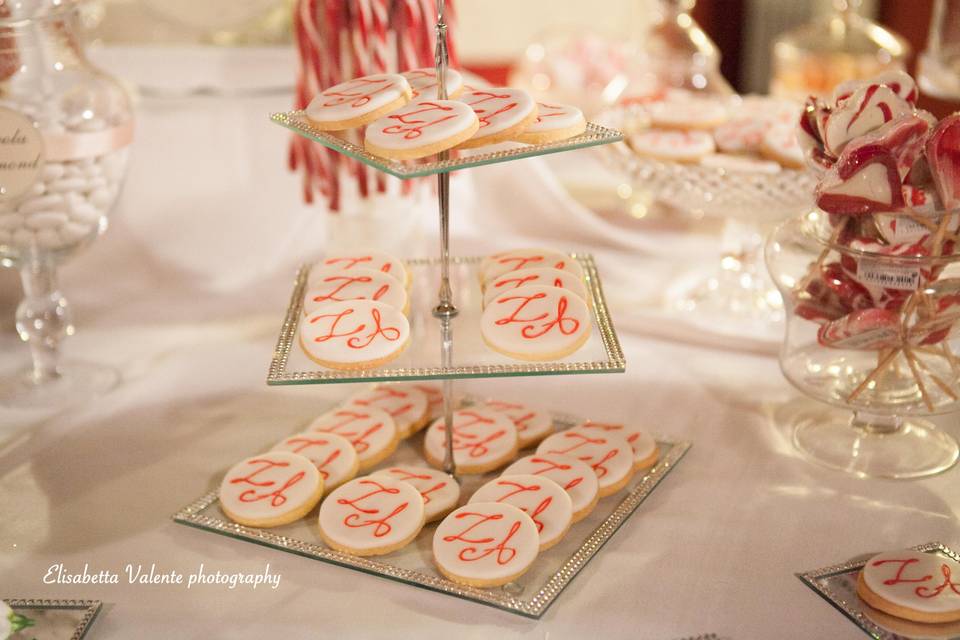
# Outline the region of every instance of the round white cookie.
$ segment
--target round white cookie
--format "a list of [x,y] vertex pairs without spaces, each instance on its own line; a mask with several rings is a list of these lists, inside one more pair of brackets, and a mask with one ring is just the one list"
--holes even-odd
[[381,271],[358,267],[347,271],[335,269],[322,269],[316,273],[311,273],[310,284],[304,298],[303,308],[304,314],[308,315],[322,306],[334,302],[354,300],[371,300],[385,303],[403,312],[408,310],[408,297],[406,289],[397,279]]
[[717,100],[700,98],[679,100],[668,100],[647,105],[646,110],[654,126],[675,129],[685,130],[690,129],[707,130],[717,127],[727,120],[728,115],[727,110],[723,103]]
[[[454,462],[458,473],[466,474],[481,473],[495,469],[505,464],[514,458],[518,449],[517,429],[511,420],[501,413],[480,407],[470,407],[453,412],[453,444]],[[427,460],[433,466],[442,467],[446,451],[446,429],[443,418],[437,418],[428,429],[424,441],[424,453]]]
[[460,496],[460,485],[452,476],[432,468],[407,465],[399,465],[377,470],[370,475],[375,476],[386,476],[409,483],[421,493],[425,507],[425,521],[430,522],[442,518],[456,506]]
[[360,469],[367,469],[377,464],[394,452],[399,441],[399,437],[393,418],[382,410],[372,407],[361,407],[351,406],[332,410],[318,417],[310,424],[308,431],[314,432],[333,433],[344,437],[352,444],[358,455]]
[[339,302],[331,302],[321,306],[303,319],[299,328],[301,346],[307,356],[322,366],[337,369],[362,369],[378,367],[398,357],[408,345],[410,337],[410,324],[402,311],[382,302],[367,300],[350,300]]
[[321,537],[331,547],[343,552],[362,556],[387,554],[404,546],[415,538],[424,524],[424,502],[418,491],[408,483],[382,476],[365,476],[351,481],[334,490],[321,504],[318,519]]
[[532,249],[517,249],[500,252],[486,257],[481,261],[481,280],[484,286],[491,281],[509,272],[525,269],[547,267],[569,272],[577,278],[583,280],[583,270],[578,261],[566,254],[551,250],[531,248]]
[[543,267],[545,268],[531,268],[508,272],[486,283],[484,290],[484,306],[505,291],[528,285],[554,286],[568,290],[587,302],[588,296],[583,280],[572,273],[553,268]]
[[548,360],[562,358],[576,351],[588,340],[591,330],[590,312],[585,302],[577,296],[564,289],[539,285],[530,285],[507,291],[493,299],[485,308],[481,317],[481,334],[486,344],[492,349],[513,358],[527,360]]
[[595,507],[599,498],[597,476],[589,466],[574,457],[558,454],[541,454],[537,453],[517,460],[504,471],[502,475],[517,474],[527,474],[549,478],[555,482],[567,492],[571,499],[573,512],[572,521],[576,522],[587,516]]
[[638,470],[648,468],[655,464],[659,456],[659,450],[655,439],[648,433],[635,424],[628,425],[587,421],[578,426],[584,429],[608,433],[615,433],[624,437],[630,445],[634,453],[635,466]]
[[456,582],[482,587],[502,585],[516,579],[529,569],[539,552],[539,537],[535,523],[526,513],[512,505],[494,502],[478,502],[465,505],[449,514],[437,527],[433,540],[433,555],[438,568],[447,578]]
[[364,408],[372,407],[385,411],[393,418],[400,438],[407,438],[426,426],[429,419],[429,401],[425,392],[410,385],[381,384],[357,393],[352,396],[344,403],[345,407],[356,406]]
[[274,451],[250,457],[235,465],[227,472],[220,486],[219,497],[221,509],[232,520],[240,524],[256,527],[271,527],[289,523],[303,517],[316,505],[323,493],[323,480],[319,470],[308,458],[295,453]]
[[696,162],[715,152],[715,142],[710,132],[695,130],[688,131],[657,129],[649,129],[629,135],[628,144],[633,151],[639,155],[667,161],[686,163],[691,162]]
[[537,102],[538,116],[523,132],[516,136],[517,141],[529,144],[542,144],[562,140],[579,135],[586,129],[586,121],[581,110],[574,106],[565,104]]
[[764,156],[789,168],[803,168],[805,164],[804,153],[797,139],[796,126],[784,125],[776,125],[767,130],[762,140],[761,151]]
[[326,275],[329,270],[340,270],[349,272],[359,269],[371,269],[385,273],[393,277],[405,287],[409,285],[410,279],[409,273],[401,260],[380,251],[364,249],[349,251],[338,251],[332,252],[313,265],[308,281],[308,286],[312,286],[315,276]]
[[352,79],[328,88],[313,98],[305,110],[305,115],[319,129],[336,131],[363,125],[403,105],[412,96],[412,90],[406,79],[398,74],[377,74]]
[[285,438],[273,447],[271,451],[287,451],[301,455],[309,459],[319,470],[324,482],[324,492],[328,493],[333,489],[354,477],[359,470],[359,458],[353,445],[345,438],[334,433],[305,432]]
[[879,554],[869,559],[864,565],[859,575],[857,589],[858,595],[870,605],[875,608],[895,616],[918,622],[939,623],[960,620],[960,564],[936,554],[909,550],[898,550]]
[[502,87],[497,88],[481,89],[464,93],[458,98],[474,111],[479,121],[479,127],[475,134],[461,146],[467,148],[491,144],[509,139],[522,132],[534,122],[537,116],[537,105],[529,93],[521,89]]
[[411,102],[402,108],[368,125],[364,135],[364,146],[367,151],[376,155],[397,159],[413,159],[428,156],[453,147],[470,138],[477,131],[480,124],[476,115],[470,107],[456,100],[429,100],[419,99]]
[[525,448],[540,441],[555,430],[552,416],[547,412],[532,408],[521,403],[496,400],[488,400],[483,402],[484,407],[502,413],[512,420],[518,431],[519,448]]
[[527,474],[505,474],[490,481],[481,487],[471,496],[469,503],[484,502],[497,502],[510,504],[519,508],[530,516],[538,530],[541,551],[552,547],[565,535],[572,522],[573,509],[571,499],[564,489],[554,481],[546,477]]
[[634,473],[634,457],[632,448],[623,436],[608,432],[598,433],[594,430],[575,427],[553,434],[542,441],[537,450],[537,454],[560,454],[575,457],[592,468],[597,477],[599,494],[602,497],[612,494],[625,486]]
[[[435,100],[439,98],[438,91],[437,73],[434,67],[426,67],[403,72],[401,75],[406,78],[412,89],[414,99]],[[458,70],[447,68],[445,78],[445,86],[448,99],[457,97],[463,90],[463,76]]]

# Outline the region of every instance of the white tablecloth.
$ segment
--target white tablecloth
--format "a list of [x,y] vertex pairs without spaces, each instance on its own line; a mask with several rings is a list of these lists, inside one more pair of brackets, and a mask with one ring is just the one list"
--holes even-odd
[[[297,178],[284,170],[286,134],[266,121],[267,112],[288,108],[288,96],[275,96],[140,101],[135,148],[127,186],[108,234],[62,269],[62,287],[75,306],[78,331],[64,346],[67,356],[109,362],[121,369],[124,384],[103,398],[57,415],[0,411],[0,597],[88,598],[107,603],[91,638],[311,638],[315,637],[520,638],[673,638],[711,631],[734,638],[861,638],[861,632],[795,578],[794,573],[839,562],[867,552],[937,540],[958,544],[956,470],[929,480],[906,482],[860,480],[816,467],[798,457],[776,416],[801,397],[782,379],[775,358],[656,340],[631,330],[629,292],[640,298],[677,265],[667,248],[689,249],[693,240],[666,232],[620,231],[565,198],[540,160],[480,169],[455,187],[454,252],[462,255],[536,243],[592,251],[609,282],[614,318],[625,317],[620,335],[628,362],[627,374],[465,381],[465,390],[518,399],[607,421],[640,419],[659,435],[694,442],[689,454],[539,621],[174,524],[170,515],[212,487],[231,463],[274,441],[354,387],[266,388],[264,379],[297,264],[323,249],[326,219],[320,210],[300,204]],[[123,571],[128,562],[188,574],[203,564],[206,571],[281,574],[279,588],[43,584],[48,568],[61,562],[69,572]],[[11,328],[19,290],[12,272],[0,272],[0,369],[24,363],[27,354]],[[136,77],[145,59],[162,78],[164,54],[121,56],[100,55],[114,69]],[[426,219],[417,250],[436,253],[433,217]],[[281,53],[267,75],[290,76]],[[230,56],[216,53],[218,64],[231,65]]]

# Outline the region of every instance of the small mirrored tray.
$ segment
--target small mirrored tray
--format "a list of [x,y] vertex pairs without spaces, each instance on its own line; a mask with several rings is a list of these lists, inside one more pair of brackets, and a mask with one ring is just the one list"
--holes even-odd
[[[848,618],[869,636],[878,640],[960,640],[960,622],[940,624],[924,624],[898,618],[872,608],[860,599],[856,591],[857,580],[859,572],[865,564],[876,553],[869,553],[845,563],[797,574],[802,581]],[[913,547],[917,551],[934,554],[958,562],[960,558],[957,553],[937,541]]]
[[15,613],[29,618],[34,622],[33,626],[27,627],[13,637],[20,638],[28,638],[32,640],[80,640],[85,637],[100,611],[102,602],[93,600],[16,599],[3,599]]
[[[678,463],[690,447],[690,443],[657,439],[661,457],[653,468],[637,473],[627,487],[612,495],[601,499],[591,514],[573,525],[559,543],[540,554],[529,571],[516,581],[500,587],[485,589],[461,585],[447,579],[436,570],[432,560],[432,540],[438,522],[427,524],[414,542],[399,550],[379,557],[357,557],[330,549],[321,540],[317,524],[317,508],[298,522],[270,529],[256,529],[233,523],[220,510],[217,490],[207,493],[174,515],[176,522],[211,532],[399,581],[411,585],[481,603],[532,618],[539,618],[580,571]],[[386,467],[398,464],[427,465],[421,454],[423,437],[421,433],[401,443],[397,452],[379,466]],[[461,477],[462,494],[460,502],[464,503],[477,488],[499,474],[499,470],[491,473]],[[558,430],[582,422],[576,417],[554,415],[554,422]],[[531,454],[533,449],[521,452],[520,456]]]
[[409,318],[411,326],[411,343],[400,356],[383,367],[364,370],[337,370],[320,367],[304,354],[299,341],[299,325],[304,316],[302,308],[310,270],[309,266],[301,267],[268,373],[267,383],[272,385],[483,377],[623,372],[626,365],[622,350],[609,315],[598,273],[592,257],[586,254],[570,254],[582,264],[592,315],[591,336],[582,347],[565,358],[542,362],[516,360],[495,352],[484,343],[480,330],[482,296],[478,272],[481,258],[451,258],[450,275],[455,304],[461,312],[451,321],[452,339],[452,357],[449,367],[442,364],[442,323],[431,314],[437,303],[437,287],[440,280],[440,259],[419,259],[406,262],[412,277]]
[[298,134],[360,161],[379,170],[399,178],[412,178],[453,171],[461,169],[612,143],[623,139],[621,132],[588,122],[585,132],[577,136],[553,143],[530,145],[519,143],[506,143],[473,149],[450,152],[451,158],[444,160],[435,155],[420,159],[403,161],[393,160],[370,154],[363,149],[363,142],[358,129],[334,132],[317,130],[305,116],[302,110],[271,114],[272,121]]

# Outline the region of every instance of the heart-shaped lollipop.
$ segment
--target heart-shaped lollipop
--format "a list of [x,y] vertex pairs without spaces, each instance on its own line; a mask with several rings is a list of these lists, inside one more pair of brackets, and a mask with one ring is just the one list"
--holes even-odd
[[900,343],[900,318],[898,312],[881,309],[865,309],[852,312],[841,318],[822,325],[818,331],[818,342],[825,347],[859,350],[874,350],[894,348]]
[[904,205],[901,179],[897,157],[892,149],[873,140],[863,139],[850,143],[835,164],[822,178],[815,191],[816,203],[820,208],[831,214],[860,215],[877,212],[899,211]]
[[839,84],[834,90],[832,100],[834,104],[846,99],[862,87],[872,84],[884,85],[889,88],[900,97],[912,104],[916,104],[918,97],[918,92],[916,84],[912,77],[903,71],[895,70],[884,72],[868,80],[850,80]]
[[833,110],[823,120],[821,128],[826,151],[835,156],[839,156],[845,147],[850,141],[873,131],[886,123],[913,113],[913,106],[885,85],[872,83],[858,89],[847,98],[839,102]]
[[926,142],[925,153],[934,185],[944,207],[948,209],[953,209],[960,206],[960,114],[954,114],[945,118],[936,126]]

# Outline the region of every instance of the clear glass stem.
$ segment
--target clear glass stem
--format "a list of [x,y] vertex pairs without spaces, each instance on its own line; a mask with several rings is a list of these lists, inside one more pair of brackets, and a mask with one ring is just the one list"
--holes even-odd
[[64,337],[73,333],[72,316],[68,303],[58,289],[55,262],[49,254],[29,250],[24,257],[20,270],[24,296],[16,312],[16,327],[21,339],[29,344],[33,362],[31,377],[34,383],[40,385],[59,378],[59,344]]
[[855,429],[869,435],[883,435],[896,433],[903,428],[903,420],[901,416],[880,415],[862,411],[855,411],[850,421],[850,425]]

